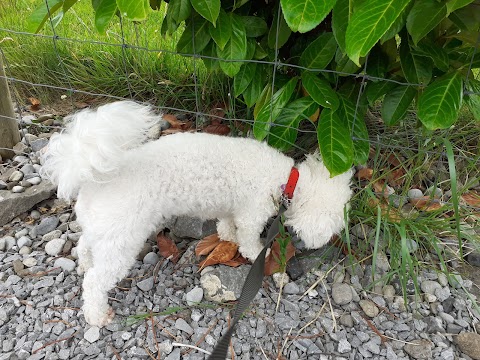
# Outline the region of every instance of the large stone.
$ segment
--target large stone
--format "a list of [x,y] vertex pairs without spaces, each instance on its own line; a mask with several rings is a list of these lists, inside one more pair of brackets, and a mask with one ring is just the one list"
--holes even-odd
[[419,340],[414,340],[410,343],[406,344],[404,347],[404,351],[408,354],[414,359],[432,359],[432,345],[431,341],[424,339]]
[[188,238],[201,239],[207,236],[216,232],[215,222],[210,220],[208,221],[204,221],[198,218],[188,217],[184,216],[180,216],[171,222],[170,229],[177,237],[184,238]]
[[54,194],[56,187],[48,181],[42,181],[39,185],[28,188],[22,193],[12,193],[6,190],[0,190],[0,226],[4,225],[20,214],[30,209],[38,203],[50,197]]
[[251,267],[247,265],[236,268],[229,267],[224,265],[220,265],[212,270],[206,268],[201,274],[200,282],[204,290],[205,299],[212,301],[220,302],[237,300],[240,295],[246,277]]
[[475,360],[480,360],[480,335],[472,332],[465,332],[461,333],[454,338],[454,340],[462,352],[470,357]]

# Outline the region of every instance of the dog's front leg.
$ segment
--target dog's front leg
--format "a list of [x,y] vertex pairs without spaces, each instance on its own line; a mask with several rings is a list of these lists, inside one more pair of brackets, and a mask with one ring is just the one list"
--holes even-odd
[[268,217],[262,217],[260,216],[255,218],[250,215],[234,219],[235,221],[237,230],[236,231],[236,239],[239,246],[239,250],[242,255],[247,258],[253,262],[257,257],[263,248],[263,246],[260,240],[260,235],[264,227],[266,220],[264,221],[262,220],[263,218],[268,219]]

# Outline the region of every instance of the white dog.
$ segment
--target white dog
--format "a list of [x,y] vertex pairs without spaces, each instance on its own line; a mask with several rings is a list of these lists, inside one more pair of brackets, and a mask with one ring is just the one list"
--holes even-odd
[[[127,275],[146,239],[153,233],[163,228],[170,217],[185,215],[218,220],[217,230],[221,239],[237,242],[242,255],[254,261],[262,248],[259,237],[268,219],[278,211],[284,187],[295,161],[265,144],[252,139],[225,137],[201,133],[180,133],[163,137],[155,141],[145,143],[147,131],[158,119],[149,108],[129,101],[124,101],[101,106],[95,111],[86,109],[72,116],[64,132],[53,135],[43,159],[43,174],[58,185],[58,197],[69,200],[77,197],[76,213],[83,232],[78,244],[79,272],[85,272],[83,284],[84,314],[87,322],[92,325],[103,326],[109,323],[115,315],[107,302],[107,293],[116,283]],[[311,155],[298,165],[299,177],[291,203],[285,214],[287,225],[292,226],[308,248],[319,248],[344,227],[344,208],[351,196],[350,183],[351,171],[332,178],[318,155]]]

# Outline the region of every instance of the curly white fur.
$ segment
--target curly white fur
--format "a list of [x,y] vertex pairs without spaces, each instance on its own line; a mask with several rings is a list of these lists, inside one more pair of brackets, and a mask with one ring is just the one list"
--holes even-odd
[[[225,137],[206,134],[181,133],[160,138],[156,141],[143,144],[145,132],[155,119],[149,108],[125,101],[102,106],[95,111],[83,111],[73,116],[72,121],[63,133],[53,137],[45,155],[44,174],[57,184],[59,197],[70,199],[77,197],[76,210],[83,232],[78,245],[79,269],[86,272],[83,284],[84,314],[88,323],[99,326],[107,325],[114,316],[107,302],[107,292],[128,273],[148,236],[164,227],[166,221],[173,216],[189,215],[209,219],[219,218],[218,231],[221,238],[237,242],[241,253],[249,259],[255,259],[262,248],[259,237],[268,219],[276,213],[282,192],[281,187],[287,180],[294,161],[273,148],[252,139]],[[332,235],[341,231],[344,226],[344,207],[351,196],[350,183],[351,171],[332,178],[318,155],[312,155],[299,165],[300,177],[290,206],[285,215],[288,222],[304,241],[308,248],[317,248],[326,244]]]

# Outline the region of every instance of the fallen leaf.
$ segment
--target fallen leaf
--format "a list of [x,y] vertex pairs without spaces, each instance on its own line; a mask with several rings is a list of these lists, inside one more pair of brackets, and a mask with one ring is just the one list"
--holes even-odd
[[369,198],[367,202],[368,206],[370,206],[375,212],[377,215],[378,207],[380,208],[381,216],[385,218],[389,221],[393,223],[399,223],[402,219],[402,217],[398,210],[395,208],[378,199],[374,198]]
[[196,246],[195,251],[197,257],[200,256],[208,255],[220,242],[220,238],[219,238],[218,234],[212,234],[200,240]]
[[221,122],[225,117],[226,113],[225,110],[225,106],[227,105],[223,104],[223,107],[220,103],[219,106],[212,108],[209,112],[209,117],[212,124],[220,124]]
[[396,187],[400,186],[404,183],[405,179],[405,173],[406,173],[402,166],[402,162],[398,159],[396,155],[392,154],[391,154],[387,157],[387,161],[390,165],[390,169],[392,169],[392,171],[388,173],[386,177],[388,182],[391,186]]
[[480,195],[477,193],[473,191],[470,191],[461,195],[461,199],[467,204],[470,206],[477,208],[480,208]]
[[230,128],[228,125],[224,124],[210,124],[203,129],[203,132],[213,134],[222,135],[226,135],[230,133]]
[[28,100],[29,100],[31,105],[30,108],[32,111],[36,111],[39,110],[41,104],[40,100],[37,99],[33,97],[29,97]]
[[380,197],[387,198],[392,194],[394,193],[394,190],[386,184],[384,180],[378,180],[371,183],[374,189],[376,195]]
[[276,239],[272,246],[269,254],[265,260],[265,264],[264,275],[269,276],[277,272],[283,271],[282,266],[286,264],[295,254],[295,248],[290,240],[286,246],[285,259],[285,264],[281,264],[281,254],[280,243]]
[[179,251],[175,243],[169,238],[162,233],[157,234],[157,245],[159,249],[159,253],[164,257],[166,258],[170,258],[173,263],[177,263],[179,256]]
[[232,267],[237,267],[248,263],[248,260],[242,256],[238,251],[236,255],[233,259],[223,263],[221,264],[226,265]]
[[416,208],[423,211],[432,211],[437,210],[443,207],[445,205],[437,199],[433,199],[429,196],[424,196],[422,197],[411,199],[409,200],[412,205]]
[[177,119],[178,118],[174,115],[169,114],[165,114],[162,116],[163,120],[164,120],[170,123],[171,127],[176,128],[181,128],[184,124],[185,123]]
[[213,265],[218,264],[222,264],[234,258],[237,252],[238,248],[238,244],[228,241],[221,241],[215,248],[208,256],[204,261],[200,262],[198,271],[201,271],[204,267]]
[[85,102],[74,102],[75,107],[79,109],[83,109],[89,107],[90,105]]
[[361,168],[360,171],[359,169],[355,175],[356,178],[360,180],[371,180],[373,175],[373,169],[364,167],[366,168]]

